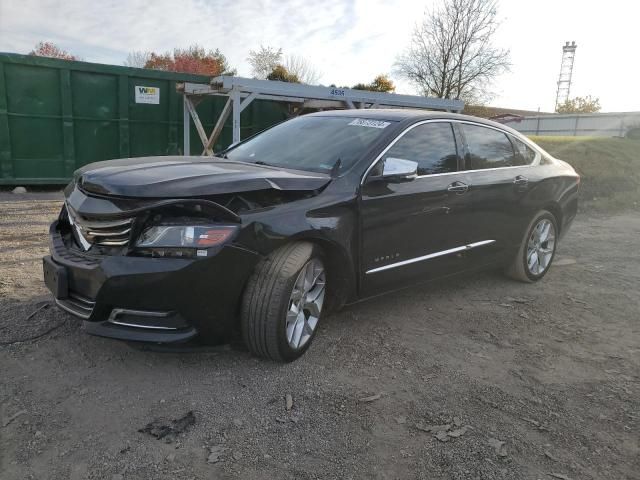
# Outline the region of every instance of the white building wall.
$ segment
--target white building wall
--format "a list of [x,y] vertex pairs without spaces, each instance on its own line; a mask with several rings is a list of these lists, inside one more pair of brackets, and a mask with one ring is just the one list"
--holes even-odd
[[564,114],[524,117],[521,121],[516,120],[504,121],[503,123],[527,135],[566,136],[602,136],[606,137],[625,136],[630,129],[640,129],[640,112],[621,113],[572,114]]

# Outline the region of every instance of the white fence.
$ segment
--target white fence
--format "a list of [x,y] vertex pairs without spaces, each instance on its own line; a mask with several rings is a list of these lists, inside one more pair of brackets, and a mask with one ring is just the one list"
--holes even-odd
[[627,112],[625,113],[566,114],[560,114],[536,116],[504,121],[502,122],[526,135],[589,136],[601,136],[605,137],[626,136],[632,129],[634,137],[640,128],[640,112]]

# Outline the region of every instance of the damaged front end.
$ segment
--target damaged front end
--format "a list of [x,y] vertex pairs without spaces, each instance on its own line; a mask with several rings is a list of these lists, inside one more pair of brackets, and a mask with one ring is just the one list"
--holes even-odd
[[[261,189],[230,192],[228,186],[208,189],[211,194],[200,197],[174,198],[144,196],[132,197],[90,192],[82,188],[81,175],[65,191],[65,202],[58,219],[50,228],[50,255],[43,259],[45,282],[52,292],[59,307],[82,319],[84,328],[88,333],[129,340],[159,342],[182,342],[198,335],[215,342],[228,340],[236,325],[237,311],[243,287],[262,255],[240,242],[243,215],[269,211],[280,205],[316,196],[319,189],[296,189],[294,184],[283,186],[266,179],[260,184]],[[307,186],[322,185],[316,182]]]
[[57,220],[50,228],[50,255],[43,259],[45,281],[61,308],[82,319],[87,333],[130,340],[161,342],[185,341],[199,334],[213,340],[223,340],[229,332],[244,282],[260,258],[258,254],[235,243],[241,224],[240,217],[230,209],[210,200],[188,199],[146,201],[90,197],[74,186]]
[[205,257],[215,254],[220,246],[235,239],[242,224],[241,215],[259,211],[266,212],[276,206],[315,196],[318,191],[282,191],[276,189],[217,195],[204,199],[143,200],[88,196],[77,187],[73,187],[65,202],[59,217],[60,227],[67,227],[69,235],[75,242],[70,244],[70,248],[76,247],[86,252],[101,255],[123,255],[165,257]]
[[76,244],[69,244],[69,248],[79,247],[85,252],[98,255],[128,255],[190,258],[208,256],[221,246],[235,238],[241,221],[239,216],[224,206],[208,200],[184,199],[149,201],[144,203],[102,199],[98,202],[76,190],[66,201],[59,218],[60,227],[66,227]]

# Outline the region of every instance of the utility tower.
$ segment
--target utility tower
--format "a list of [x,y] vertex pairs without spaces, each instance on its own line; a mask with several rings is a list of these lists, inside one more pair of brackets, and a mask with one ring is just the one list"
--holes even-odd
[[557,84],[556,109],[557,111],[558,106],[564,104],[569,98],[575,54],[577,46],[573,40],[570,45],[568,41],[563,47],[563,52],[560,72]]

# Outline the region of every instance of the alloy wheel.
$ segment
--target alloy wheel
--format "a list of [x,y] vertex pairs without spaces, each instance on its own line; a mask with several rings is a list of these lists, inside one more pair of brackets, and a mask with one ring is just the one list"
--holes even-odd
[[537,276],[542,274],[546,271],[550,264],[554,253],[556,240],[556,234],[554,225],[549,219],[543,218],[534,227],[528,240],[526,260],[527,267],[530,273]]
[[303,266],[296,279],[289,301],[285,325],[287,342],[292,349],[297,350],[303,347],[311,338],[318,323],[324,301],[326,280],[324,266],[318,258],[312,258]]

